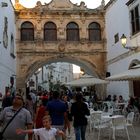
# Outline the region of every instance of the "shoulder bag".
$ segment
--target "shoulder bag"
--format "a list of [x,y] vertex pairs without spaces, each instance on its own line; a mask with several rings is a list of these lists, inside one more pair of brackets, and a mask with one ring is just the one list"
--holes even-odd
[[6,125],[2,131],[1,133],[0,131],[0,140],[4,139],[3,138],[3,135],[5,131],[8,126],[12,121],[22,108],[20,108],[9,121]]

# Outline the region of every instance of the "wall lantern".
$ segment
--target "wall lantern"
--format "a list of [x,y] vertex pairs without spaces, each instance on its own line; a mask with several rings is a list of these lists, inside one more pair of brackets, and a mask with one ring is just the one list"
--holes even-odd
[[127,42],[127,38],[126,37],[123,33],[121,37],[120,40],[121,38],[121,43],[123,47],[123,48],[128,49],[132,51],[133,50],[135,50],[139,47],[137,46],[126,46]]

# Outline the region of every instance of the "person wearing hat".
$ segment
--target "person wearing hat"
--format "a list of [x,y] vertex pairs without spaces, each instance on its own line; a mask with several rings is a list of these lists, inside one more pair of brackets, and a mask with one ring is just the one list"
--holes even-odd
[[[26,136],[25,134],[21,135],[17,135],[16,130],[16,129],[20,128],[24,129],[28,128],[26,129],[31,129],[32,127],[32,120],[31,115],[29,111],[23,107],[24,103],[23,97],[19,94],[16,94],[13,100],[12,106],[4,108],[4,111],[3,109],[0,115],[0,124],[2,128],[2,130],[4,129],[6,125],[9,121],[14,115],[16,113],[15,117],[13,119],[9,124],[5,130],[3,134],[3,138],[7,140],[25,140],[25,136]],[[32,135],[28,135],[28,140],[32,140]]]

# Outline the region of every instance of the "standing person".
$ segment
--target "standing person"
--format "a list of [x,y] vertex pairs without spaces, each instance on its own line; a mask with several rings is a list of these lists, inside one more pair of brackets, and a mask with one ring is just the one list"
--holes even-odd
[[[16,130],[18,128],[26,129],[24,128],[28,127],[26,128],[31,129],[32,127],[32,121],[30,112],[24,108],[23,107],[23,99],[21,95],[20,94],[16,94],[14,100],[13,98],[13,102],[12,106],[4,108],[5,109],[1,112],[0,117],[0,125],[2,126],[2,130],[4,129],[6,125],[14,115],[17,111],[18,112],[14,118],[9,124],[5,130],[3,134],[4,140],[25,140],[25,134],[21,135],[17,135]],[[32,140],[32,135],[29,135],[28,138],[28,140]]]
[[46,113],[46,103],[47,101],[43,99],[41,105],[37,108],[36,115],[36,128],[42,128],[43,127],[43,123],[42,120]]
[[6,91],[6,93],[2,100],[2,106],[3,110],[4,108],[12,105],[12,99],[13,101],[11,94],[10,93],[9,86]]
[[57,130],[56,128],[52,128],[51,125],[51,118],[48,116],[44,116],[42,120],[44,128],[43,126],[43,128],[35,129],[27,129],[29,130],[20,129],[20,128],[16,130],[17,134],[30,134],[34,133],[34,134],[39,136],[40,138],[40,140],[55,140],[55,136],[57,135],[61,135],[64,136],[64,135],[63,131]]
[[72,118],[70,108],[71,106],[69,101],[68,103],[68,96],[67,95],[63,95],[62,97],[62,101],[63,100],[65,104],[67,109],[66,113],[65,122],[65,132],[66,132],[68,128],[68,138],[72,137],[70,136],[71,130],[70,120],[71,122],[72,120]]
[[76,95],[76,102],[72,104],[71,109],[71,113],[74,118],[74,122],[73,126],[74,124],[74,129],[76,140],[85,140],[85,135],[86,131],[87,121],[86,115],[90,115],[90,114],[89,110],[87,106],[83,101],[83,99],[82,94],[78,93]]
[[36,104],[37,98],[34,92],[31,90],[29,94],[31,96],[33,104],[34,114],[36,110]]
[[[64,119],[66,116],[66,111],[67,111],[65,103],[59,99],[59,92],[55,91],[53,93],[53,98],[52,100],[48,102],[47,107],[48,113],[50,114],[52,121],[52,126],[58,129],[63,130],[64,128]],[[56,140],[62,140],[62,137],[58,136],[56,136]]]
[[34,113],[33,102],[31,97],[28,93],[27,95],[25,105],[26,109],[31,113],[32,119],[34,119]]

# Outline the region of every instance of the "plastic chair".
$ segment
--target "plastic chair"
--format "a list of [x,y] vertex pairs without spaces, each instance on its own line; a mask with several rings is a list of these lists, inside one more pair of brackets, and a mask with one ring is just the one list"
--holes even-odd
[[115,136],[117,130],[125,130],[128,138],[128,140],[130,140],[130,139],[127,127],[126,122],[126,121],[125,117],[120,117],[112,119],[112,123],[113,135],[113,139],[115,140],[116,139]]
[[127,122],[126,124],[128,128],[129,126],[132,127],[134,134],[136,137],[136,133],[135,130],[133,126],[134,114],[134,112],[130,112],[127,116],[127,120],[126,118]]
[[[103,119],[105,120],[100,120],[100,122],[98,124],[97,129],[99,130],[98,135],[98,140],[100,139],[101,133],[102,128],[103,129],[107,130],[107,129],[111,130],[111,126],[112,122],[111,119]],[[110,140],[110,138],[111,132],[109,130],[109,140]]]
[[[91,128],[96,129],[99,131],[98,134],[98,140],[100,139],[101,133],[101,129],[106,129],[104,130],[111,129],[111,119],[102,119],[102,114],[100,113],[92,113],[91,115],[91,119],[92,125],[91,123]],[[109,140],[110,138],[110,133],[109,135]]]
[[96,125],[97,127],[101,119],[101,113],[96,113],[92,112],[90,115],[90,130],[95,129],[93,128],[97,128]]

